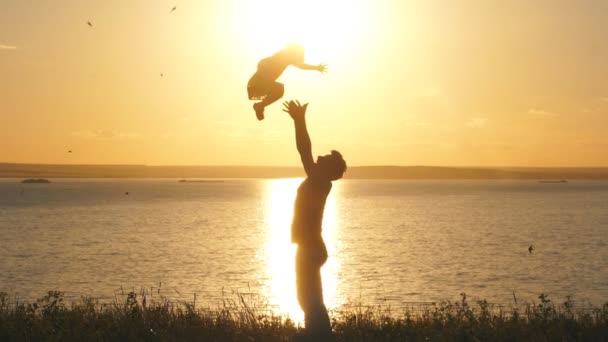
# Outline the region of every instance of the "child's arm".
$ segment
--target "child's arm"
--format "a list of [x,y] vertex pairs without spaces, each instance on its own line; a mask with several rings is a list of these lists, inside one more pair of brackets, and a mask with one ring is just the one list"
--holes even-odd
[[305,70],[314,70],[324,73],[327,71],[327,65],[322,63],[317,65],[312,65],[304,63],[300,63],[298,64],[294,64],[294,66],[300,69]]
[[297,149],[300,155],[302,163],[307,175],[310,176],[315,165],[312,155],[311,146],[311,141],[306,126],[305,115],[308,104],[300,105],[299,101],[292,101],[282,103],[286,107],[282,110],[286,112],[292,117],[294,123]]

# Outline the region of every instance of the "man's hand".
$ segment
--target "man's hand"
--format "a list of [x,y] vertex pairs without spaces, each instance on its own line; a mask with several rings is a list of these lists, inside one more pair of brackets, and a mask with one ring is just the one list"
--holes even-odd
[[317,70],[323,74],[327,72],[328,69],[326,64],[322,63],[317,66]]
[[290,101],[285,101],[283,104],[285,108],[285,109],[282,110],[287,113],[291,116],[293,120],[304,120],[308,103],[301,105],[299,101],[296,101],[292,100]]

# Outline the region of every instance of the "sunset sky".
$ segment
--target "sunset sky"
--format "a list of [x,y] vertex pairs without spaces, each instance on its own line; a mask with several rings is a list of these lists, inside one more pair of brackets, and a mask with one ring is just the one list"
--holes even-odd
[[525,0],[499,1],[477,0],[258,0],[52,0],[2,0],[0,18],[0,162],[90,164],[251,165],[298,165],[299,159],[295,146],[292,123],[279,102],[266,109],[266,120],[257,122],[245,87],[259,60],[279,50],[288,42],[301,42],[305,47],[307,63],[325,62],[330,67],[327,74],[289,68],[280,80],[286,87],[285,98],[310,102],[307,118],[315,156],[338,148],[350,165],[556,166],[608,166],[608,0]]

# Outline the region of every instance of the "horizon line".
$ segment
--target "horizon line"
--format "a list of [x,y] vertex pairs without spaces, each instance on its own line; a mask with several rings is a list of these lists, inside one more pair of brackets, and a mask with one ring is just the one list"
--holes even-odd
[[[58,166],[124,166],[155,167],[254,167],[277,168],[300,168],[302,165],[262,165],[230,164],[116,164],[112,163],[102,164],[92,164],[78,163],[74,164],[64,163],[42,163],[20,162],[6,162],[0,161],[0,165],[35,165]],[[478,168],[482,169],[497,168],[548,168],[571,169],[582,168],[586,169],[593,168],[608,168],[608,165],[602,166],[522,166],[494,165],[490,166],[470,165],[436,165],[414,164],[397,165],[395,164],[369,164],[367,165],[348,165],[348,168],[375,167],[398,167],[402,168],[415,167],[455,168]]]

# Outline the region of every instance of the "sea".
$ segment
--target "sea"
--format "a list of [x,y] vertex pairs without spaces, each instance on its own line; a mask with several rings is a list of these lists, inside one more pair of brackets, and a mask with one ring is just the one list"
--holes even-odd
[[[85,297],[103,301],[119,301],[130,291],[178,303],[188,302],[211,308],[244,299],[260,303],[278,314],[302,317],[295,293],[294,255],[296,247],[290,243],[290,227],[296,190],[302,179],[212,179],[181,182],[177,179],[51,179],[51,184],[22,184],[19,179],[0,179],[0,291],[19,301],[33,301],[51,291],[63,291],[66,300],[78,301]],[[355,307],[413,308],[445,301],[459,301],[465,293],[470,302],[482,300],[501,306],[539,302],[542,293],[555,303],[562,303],[568,298],[581,307],[599,307],[608,301],[608,181],[572,181],[565,183],[545,183],[532,180],[346,180],[335,181],[324,211],[323,235],[330,256],[322,271],[325,304],[331,311]]]

